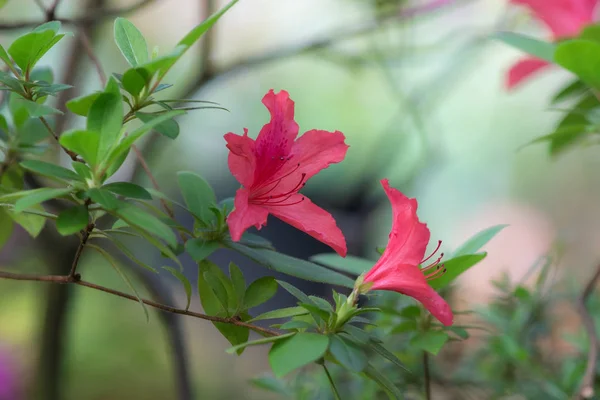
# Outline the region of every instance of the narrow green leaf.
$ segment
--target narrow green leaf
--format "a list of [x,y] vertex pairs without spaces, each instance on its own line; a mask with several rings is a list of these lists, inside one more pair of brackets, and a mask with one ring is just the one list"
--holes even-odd
[[57,35],[52,29],[48,29],[40,31],[33,31],[21,36],[14,41],[8,49],[8,53],[10,54],[17,65],[24,71],[30,71],[38,60],[55,44],[65,35]]
[[1,44],[0,47],[0,59],[8,66],[12,67],[12,61],[11,61],[9,56],[5,49]]
[[94,131],[99,133],[98,154],[98,160],[103,160],[110,149],[115,145],[121,130],[123,119],[123,107],[121,97],[111,93],[102,93],[94,102],[91,107],[88,115],[87,126],[87,131]]
[[291,333],[283,334],[277,336],[273,336],[251,341],[234,346],[226,350],[227,353],[232,354],[238,351],[247,347],[271,343],[288,338],[296,334],[295,332]]
[[56,34],[60,30],[61,26],[61,22],[59,21],[49,21],[39,25],[33,29],[33,32],[41,32],[46,30],[50,30]]
[[422,332],[415,336],[410,340],[410,346],[419,349],[426,351],[436,356],[443,346],[449,339],[449,337],[447,333],[440,331],[425,331],[427,332]]
[[54,189],[52,188],[44,188],[34,191],[30,191],[31,193],[25,195],[16,201],[15,206],[13,210],[17,213],[21,212],[31,207],[39,204],[48,200],[64,196],[71,193],[73,189],[69,188]]
[[[122,243],[121,238],[117,238],[110,235],[108,235],[109,231],[104,231],[100,233],[105,235],[102,236],[109,240],[128,258],[139,266],[150,271],[154,273],[158,273],[158,271],[154,268],[137,258],[129,248]],[[136,237],[140,237],[134,233],[123,231],[115,231],[113,227],[110,233],[124,234]]]
[[292,285],[284,281],[278,280],[276,280],[277,283],[289,293],[301,302],[303,303],[312,304],[312,300],[304,293],[300,290]]
[[484,246],[494,237],[501,231],[509,225],[497,225],[486,229],[479,232],[462,245],[461,247],[454,251],[452,257],[458,257],[464,255],[474,254]]
[[284,330],[293,330],[308,329],[313,328],[315,327],[314,323],[310,323],[305,321],[297,320],[291,320],[279,326],[279,329]]
[[114,210],[118,208],[120,204],[118,200],[110,191],[100,188],[91,188],[86,193],[89,198],[96,203],[100,205],[107,210]]
[[368,365],[363,372],[364,375],[372,380],[378,384],[386,393],[390,399],[395,400],[401,400],[405,398],[402,393],[394,383],[384,374],[375,368],[372,364],[368,364]]
[[62,146],[78,154],[83,157],[83,159],[93,167],[97,164],[97,158],[100,139],[100,136],[98,132],[86,130],[70,130],[61,134],[59,141]]
[[244,306],[248,308],[252,308],[264,303],[270,299],[276,294],[278,287],[277,283],[273,277],[262,277],[252,283],[248,287],[245,292],[244,299]]
[[36,238],[41,232],[44,227],[46,222],[46,218],[26,212],[29,211],[34,211],[43,212],[44,210],[42,206],[38,204],[38,205],[30,207],[28,210],[20,213],[17,213],[12,210],[6,210],[7,213],[13,221],[25,229],[32,238]]
[[590,88],[578,78],[571,83],[558,92],[552,99],[550,104],[555,104],[583,94]]
[[266,267],[288,275],[311,281],[326,283],[352,288],[355,285],[353,280],[337,272],[329,270],[324,267],[318,265],[304,260],[298,259],[266,249],[251,248],[235,242],[227,241],[223,243],[228,247]]
[[141,306],[145,314],[147,322],[149,319],[149,314],[145,305],[141,297],[127,276],[122,270],[119,266],[117,262],[108,252],[101,248],[97,246],[92,244],[88,244],[87,246],[94,249],[99,253],[107,260],[130,289],[134,294]]
[[231,0],[227,5],[217,12],[212,15],[200,24],[187,34],[184,38],[180,40],[179,45],[191,46],[209,29],[218,21],[220,17],[226,13],[238,0]]
[[251,384],[260,389],[270,392],[285,396],[285,398],[294,398],[294,395],[291,390],[287,388],[284,382],[271,376],[261,376],[251,379]]
[[542,59],[551,63],[555,62],[554,61],[556,45],[552,43],[543,41],[527,36],[511,32],[500,32],[492,36],[492,37],[535,57]]
[[329,345],[329,337],[314,333],[298,333],[290,337],[279,341],[274,344],[269,352],[269,362],[276,377],[282,377],[293,371],[310,363],[319,360],[325,353]]
[[375,262],[365,259],[349,255],[344,258],[334,253],[327,253],[325,254],[318,254],[310,257],[310,260],[315,262],[337,270],[343,272],[349,273],[358,276],[371,269]]
[[127,203],[120,202],[120,206],[114,211],[116,215],[132,226],[136,226],[147,233],[154,235],[164,240],[167,244],[173,248],[177,247],[177,239],[175,234],[171,228],[157,218],[134,206]]
[[28,100],[24,99],[20,99],[19,101],[25,108],[29,112],[30,117],[35,118],[56,114],[63,114],[62,112],[56,109],[49,106]]
[[194,238],[196,239],[191,239],[186,242],[185,247],[186,252],[195,260],[193,261],[199,262],[203,260],[210,255],[215,251],[220,248],[220,243],[213,241],[207,241],[200,238]]
[[179,186],[187,206],[196,217],[207,224],[211,222],[215,215],[210,211],[210,207],[216,205],[216,197],[212,188],[201,176],[200,176],[191,172],[182,171],[177,173]]
[[259,315],[255,317],[247,322],[253,322],[261,320],[277,319],[286,318],[294,316],[303,315],[308,314],[307,310],[302,307],[297,306],[295,307],[290,307],[269,311]]
[[[178,45],[168,54],[158,57],[152,60],[138,66],[140,68],[142,68],[147,71],[150,76],[152,76],[158,72],[161,79],[176,61],[184,54],[188,47],[184,45]],[[160,84],[154,92],[155,93],[159,90]]]
[[45,176],[61,180],[72,181],[82,181],[81,177],[75,172],[65,168],[58,165],[53,164],[37,160],[27,160],[20,163],[22,167],[32,172]]
[[151,194],[144,188],[136,184],[128,182],[115,182],[108,184],[104,185],[102,188],[107,190],[118,195],[130,198],[146,200],[152,200]]
[[408,369],[395,355],[380,344],[371,342],[369,345],[369,347],[381,356],[392,362],[392,363],[405,371],[410,372]]
[[330,343],[329,350],[338,362],[345,368],[355,372],[361,372],[367,365],[367,357],[363,350],[357,345],[339,335],[330,335]]
[[60,213],[56,222],[56,226],[57,230],[61,235],[66,236],[74,234],[86,228],[89,222],[88,210],[85,206],[81,205],[64,210]]
[[162,268],[168,271],[183,284],[186,295],[187,301],[185,310],[187,311],[189,309],[191,301],[192,291],[191,283],[190,282],[185,275],[184,275],[179,271],[174,268],[166,266]]
[[456,279],[459,276],[470,268],[477,264],[485,258],[487,253],[483,253],[469,254],[456,257],[444,262],[445,273],[436,278],[429,281],[430,286],[435,289],[438,290],[446,286]]
[[[179,124],[175,120],[171,119],[155,126],[155,129],[157,132],[171,139],[176,139],[180,132]],[[138,112],[134,115],[143,122],[149,122],[161,115],[162,114],[154,114]]]
[[74,98],[66,102],[66,107],[72,112],[78,115],[86,117],[88,114],[92,105],[95,101],[103,92],[96,92],[94,93]]
[[148,50],[146,41],[141,32],[136,28],[134,24],[127,20],[119,17],[115,20],[114,27],[114,34],[116,43],[125,58],[131,66],[135,67],[140,64],[144,63],[148,61]]

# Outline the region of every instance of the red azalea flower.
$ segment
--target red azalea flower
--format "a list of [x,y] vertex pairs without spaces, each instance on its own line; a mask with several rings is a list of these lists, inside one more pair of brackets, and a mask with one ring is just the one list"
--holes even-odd
[[230,132],[224,136],[229,150],[228,164],[231,172],[242,186],[236,193],[234,211],[229,214],[227,221],[232,239],[238,242],[246,228],[253,226],[259,229],[266,224],[267,216],[271,214],[333,248],[340,256],[345,256],[347,252],[345,238],[330,213],[312,203],[308,198],[298,193],[307,180],[329,165],[343,160],[349,146],[344,143],[345,137],[340,131],[330,132],[319,130],[309,130],[297,139],[299,126],[294,120],[294,103],[285,90],[275,94],[271,89],[264,97],[262,101],[271,114],[271,121],[263,126],[256,140],[249,138],[245,128],[243,137]]
[[439,248],[441,241],[435,252],[428,257],[424,258],[426,248],[430,238],[430,232],[426,224],[419,221],[416,211],[418,205],[416,199],[410,199],[396,189],[389,186],[388,180],[384,178],[381,182],[392,205],[393,217],[393,223],[386,249],[378,261],[364,277],[363,283],[373,283],[369,290],[386,290],[398,292],[412,297],[420,302],[442,323],[447,326],[452,325],[453,321],[453,314],[449,305],[427,282],[443,273],[439,263],[441,256],[437,261],[422,269],[418,266],[431,258]]
[[[515,4],[521,4],[529,8],[536,18],[544,23],[551,30],[553,41],[567,38],[577,36],[584,27],[593,23],[594,10],[599,0],[509,0]],[[550,63],[540,59],[532,57],[527,57],[513,65],[508,73],[506,84],[508,89],[512,89],[524,80],[541,70],[550,65]]]

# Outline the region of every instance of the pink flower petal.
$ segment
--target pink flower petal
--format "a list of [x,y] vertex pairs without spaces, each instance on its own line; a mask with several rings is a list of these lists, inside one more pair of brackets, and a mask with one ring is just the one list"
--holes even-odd
[[254,225],[258,230],[267,223],[268,211],[263,207],[253,205],[248,203],[249,193],[247,189],[242,188],[237,190],[234,201],[235,209],[227,216],[227,222],[231,236],[234,241],[239,241],[241,238],[245,230]]
[[555,39],[575,36],[579,34],[583,27],[592,23],[594,10],[598,1],[584,0],[510,0],[515,4],[520,4],[529,8],[533,14],[551,30]]
[[285,159],[287,159],[299,130],[298,124],[294,120],[294,102],[289,98],[289,94],[283,90],[275,94],[272,88],[264,97],[262,101],[269,111],[271,115],[271,121],[263,126],[256,140],[255,145],[257,164],[257,173],[255,183],[263,182],[273,176],[281,167]]
[[297,185],[305,182],[320,171],[326,168],[331,164],[338,163],[344,159],[349,146],[345,144],[345,136],[339,131],[331,132],[320,130],[310,130],[305,133],[295,141],[291,151],[291,157],[275,176],[284,178],[274,191],[274,194],[281,193],[285,193],[297,187]]
[[545,68],[551,65],[547,62],[543,60],[535,58],[525,58],[512,66],[507,74],[507,78],[506,85],[509,90],[514,88],[524,80],[529,79],[533,75]]
[[335,221],[331,214],[316,205],[305,196],[298,194],[294,194],[284,203],[294,205],[278,205],[266,206],[271,214],[333,248],[340,256],[345,257],[347,252],[346,241],[341,231],[337,226]]
[[425,251],[430,238],[430,233],[427,225],[419,221],[417,214],[417,203],[416,199],[410,199],[396,189],[389,186],[389,180],[385,179],[380,182],[384,188],[392,206],[393,216],[392,229],[389,236],[389,240],[385,250],[378,262],[371,270],[367,276],[373,275],[379,270],[385,270],[401,264],[407,264],[418,265],[424,258]]
[[227,143],[226,147],[230,150],[228,158],[228,165],[232,174],[237,180],[241,184],[246,187],[250,187],[253,183],[256,164],[255,153],[254,155],[255,144],[254,140],[247,136],[248,130],[244,127],[244,135],[242,136],[232,133],[227,133],[224,137]]
[[428,311],[444,325],[449,326],[453,324],[453,314],[451,309],[447,302],[433,289],[428,284],[422,272],[418,266],[414,265],[405,264],[386,268],[386,275],[373,280],[365,278],[365,282],[374,282],[371,290],[383,290],[399,292],[414,298],[423,304]]

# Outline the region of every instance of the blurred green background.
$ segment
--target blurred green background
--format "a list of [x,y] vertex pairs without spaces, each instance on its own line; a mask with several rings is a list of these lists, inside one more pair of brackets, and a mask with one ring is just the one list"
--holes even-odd
[[[196,111],[180,118],[181,134],[175,142],[160,137],[147,145],[146,154],[163,191],[177,196],[174,175],[178,170],[194,170],[210,180],[222,198],[232,196],[237,185],[228,171],[223,135],[228,132],[242,133],[245,126],[254,137],[269,116],[260,99],[270,88],[287,90],[296,104],[296,117],[302,132],[313,128],[343,131],[350,147],[346,160],[313,178],[304,190],[316,202],[361,219],[360,232],[352,232],[352,223],[340,223],[347,236],[356,238],[350,247],[352,254],[374,257],[376,245],[385,245],[390,224],[390,210],[377,180],[384,178],[420,202],[419,214],[432,230],[432,239],[442,239],[444,249],[453,249],[481,229],[500,223],[511,224],[488,245],[489,257],[464,276],[455,301],[464,308],[487,300],[492,289],[489,280],[508,270],[515,279],[558,241],[566,249],[561,264],[570,275],[587,274],[600,236],[598,164],[594,148],[582,148],[551,160],[544,145],[521,146],[550,131],[562,112],[547,108],[550,96],[569,78],[566,72],[551,69],[510,94],[504,89],[504,73],[520,54],[486,37],[497,30],[517,30],[543,37],[547,33],[527,17],[524,9],[508,6],[504,0],[411,0],[241,0],[215,26],[209,60],[214,77],[196,89],[194,83],[202,68],[200,45],[169,73],[171,99],[191,90],[193,98],[217,101],[230,112],[215,110]],[[163,325],[154,312],[147,323],[137,304],[77,287],[67,321],[68,340],[62,380],[66,399],[176,399],[172,360]],[[200,320],[181,318],[189,352],[190,368],[197,399],[263,399],[265,394],[250,388],[246,379],[268,370],[264,349],[251,348],[240,358],[223,353],[228,344],[211,325]],[[44,283],[0,282],[0,347],[8,350],[23,395],[34,386],[46,298]],[[206,0],[155,0],[126,16],[142,31],[150,45],[166,51],[206,16]],[[0,252],[2,265],[34,271],[51,262],[22,231]],[[90,38],[106,73],[121,72],[127,67],[112,38],[113,16],[100,20]],[[43,20],[44,15],[34,0],[8,0],[0,12],[1,22]],[[88,280],[127,291],[113,270],[101,259],[86,254],[82,272]],[[62,29],[74,32],[44,58],[41,64],[52,66],[59,83],[64,77],[70,49],[77,41],[77,27],[66,25]],[[84,54],[71,97],[100,88],[96,72]],[[63,19],[92,12],[78,0],[62,0],[55,14]],[[0,43],[8,45],[22,30],[0,30]],[[117,178],[127,181],[134,173],[132,158]],[[137,1],[107,1],[111,9],[127,7]],[[352,208],[357,196],[376,206]],[[182,305],[185,297],[173,282],[176,299]],[[68,120],[69,128],[83,123],[79,117]],[[139,172],[134,178],[145,185],[151,183]],[[325,45],[309,51],[298,51],[316,43]],[[196,296],[193,307],[200,308]]]

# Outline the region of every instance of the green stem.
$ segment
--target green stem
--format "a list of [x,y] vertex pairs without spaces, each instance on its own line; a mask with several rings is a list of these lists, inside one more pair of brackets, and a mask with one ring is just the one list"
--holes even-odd
[[326,374],[334,395],[335,400],[341,400],[341,397],[339,393],[331,375],[328,369],[324,363],[323,366],[323,367]]
[[428,353],[425,351],[423,351],[423,362],[424,376],[425,396],[427,400],[431,400],[431,384],[430,379],[429,362]]

